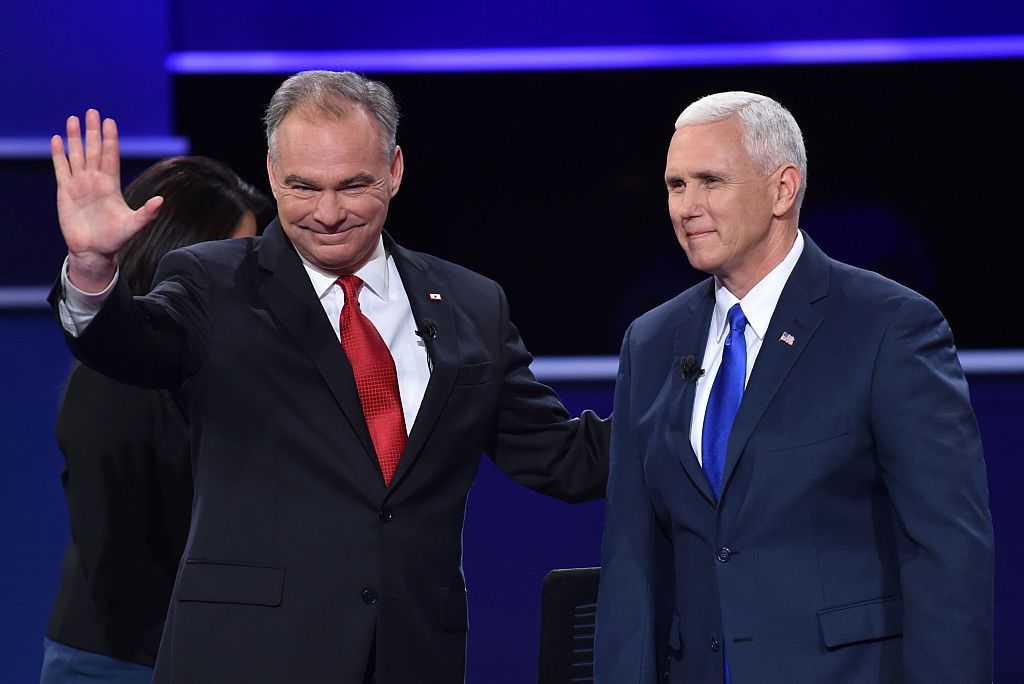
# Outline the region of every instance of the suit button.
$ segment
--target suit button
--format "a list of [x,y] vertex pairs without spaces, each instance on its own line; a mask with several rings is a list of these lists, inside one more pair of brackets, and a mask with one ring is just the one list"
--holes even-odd
[[727,563],[731,559],[732,551],[727,547],[721,547],[717,552],[716,556],[719,561],[723,563]]
[[712,652],[718,652],[720,649],[720,645],[719,641],[715,638],[711,638],[709,643],[709,647]]
[[386,509],[381,509],[379,513],[379,517],[382,522],[387,523],[391,521],[393,517],[392,513]]
[[373,589],[367,588],[362,591],[361,595],[363,602],[367,605],[373,605],[377,602],[378,598],[376,593]]

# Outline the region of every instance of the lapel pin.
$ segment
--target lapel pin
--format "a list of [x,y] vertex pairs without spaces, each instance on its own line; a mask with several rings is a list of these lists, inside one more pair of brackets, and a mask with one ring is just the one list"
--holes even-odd
[[793,346],[795,341],[795,337],[788,332],[784,331],[780,337],[780,341],[790,346]]
[[442,301],[442,297],[441,293],[432,292],[428,294],[428,298],[431,300],[436,301]]

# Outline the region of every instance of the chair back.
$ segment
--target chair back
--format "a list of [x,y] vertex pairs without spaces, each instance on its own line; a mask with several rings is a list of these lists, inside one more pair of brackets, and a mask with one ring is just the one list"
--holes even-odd
[[587,568],[557,569],[548,573],[543,582],[542,593],[540,652],[538,674],[538,684],[560,684],[593,682],[593,656],[597,600],[600,571],[599,567]]

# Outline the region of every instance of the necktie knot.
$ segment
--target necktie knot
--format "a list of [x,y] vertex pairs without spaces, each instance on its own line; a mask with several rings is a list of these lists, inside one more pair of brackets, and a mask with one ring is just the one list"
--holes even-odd
[[743,312],[739,303],[735,303],[729,310],[727,316],[731,333],[742,332],[744,331],[747,324],[747,320]]
[[343,290],[346,303],[351,302],[358,307],[358,292],[364,282],[357,276],[350,274],[338,278],[336,282]]

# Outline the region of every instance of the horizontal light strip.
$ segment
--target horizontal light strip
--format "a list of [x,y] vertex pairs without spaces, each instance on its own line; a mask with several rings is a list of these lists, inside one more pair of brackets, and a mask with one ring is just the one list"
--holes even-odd
[[[537,377],[544,382],[569,381],[593,381],[597,382],[614,381],[616,376],[618,360],[618,356],[549,356],[535,358],[531,368]],[[1024,374],[1024,349],[991,349],[989,350],[961,350],[957,353],[966,375]]]
[[[534,359],[531,369],[539,379],[546,382],[567,381],[614,381],[617,373],[618,357],[613,355],[601,356],[541,356]],[[959,350],[959,358],[967,375],[1003,374],[1024,374],[1024,349],[992,349],[988,350]],[[0,287],[0,310],[47,309],[46,299],[50,286],[21,287]]]
[[910,38],[673,45],[597,46],[573,47],[350,51],[191,51],[171,53],[166,59],[166,70],[178,74],[290,73],[310,69],[329,69],[389,73],[578,70],[851,63],[1024,58],[1024,35],[999,36]]
[[45,309],[49,307],[46,299],[51,288],[47,286],[15,286],[13,287],[0,287],[0,310],[37,309]]
[[530,368],[538,378],[544,382],[565,381],[612,381],[616,378],[618,363],[618,356],[543,356],[535,358]]
[[965,373],[969,375],[985,375],[1015,373],[1024,373],[1024,349],[992,349],[990,350],[961,350],[958,354]]
[[[191,151],[189,138],[169,136],[128,136],[119,138],[119,147],[122,158],[154,159],[187,154]],[[0,159],[35,159],[50,158],[50,138],[40,137],[0,137]]]

